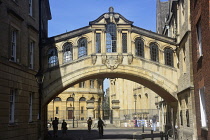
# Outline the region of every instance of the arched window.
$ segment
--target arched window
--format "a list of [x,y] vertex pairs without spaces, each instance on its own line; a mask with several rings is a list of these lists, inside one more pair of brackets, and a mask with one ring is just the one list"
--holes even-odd
[[57,97],[53,100],[56,101],[61,101],[61,98],[59,97]]
[[164,51],[165,61],[165,65],[172,66],[173,68],[173,50],[169,48],[165,48]]
[[86,101],[86,98],[84,97],[82,97],[78,100],[81,101]]
[[87,56],[87,39],[85,38],[83,38],[79,40],[78,45],[78,58],[80,58],[86,56]]
[[117,39],[116,34],[116,25],[113,23],[109,23],[108,25],[107,23],[106,30],[106,52],[113,53],[111,52],[116,52],[117,48],[116,50],[116,43]]
[[58,65],[58,61],[57,50],[56,48],[53,48],[49,50],[48,53],[48,65],[49,67],[53,67],[57,65]]
[[73,47],[71,43],[65,43],[63,47],[63,63],[66,63],[73,60]]
[[142,39],[138,38],[135,40],[135,55],[137,56],[144,57],[144,43]]
[[68,96],[67,101],[74,101],[74,98],[73,97],[69,97]]
[[95,101],[95,98],[93,97],[92,96],[90,100],[92,101]]
[[155,43],[151,43],[150,46],[150,52],[151,60],[154,61],[158,62],[159,61],[158,56],[159,58],[158,47]]

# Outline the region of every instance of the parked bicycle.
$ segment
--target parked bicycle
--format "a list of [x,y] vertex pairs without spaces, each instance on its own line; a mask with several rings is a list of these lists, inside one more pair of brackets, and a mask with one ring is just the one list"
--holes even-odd
[[174,135],[173,133],[173,129],[169,129],[166,133],[166,135],[170,138],[175,138],[175,140],[178,140],[178,133],[176,127],[174,130]]

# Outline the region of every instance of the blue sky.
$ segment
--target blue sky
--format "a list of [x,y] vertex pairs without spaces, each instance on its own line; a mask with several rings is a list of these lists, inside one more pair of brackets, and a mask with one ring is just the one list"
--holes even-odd
[[155,32],[156,30],[156,0],[50,0],[51,12],[52,16],[52,20],[49,21],[49,37],[57,35],[76,29],[86,26],[88,26],[90,21],[92,21],[96,19],[104,13],[108,12],[108,10],[110,6],[114,7],[114,11],[121,14],[122,15],[129,20],[134,22],[134,25],[145,29],[150,30]]
[[[104,13],[108,12],[109,7],[113,7],[114,8],[114,12],[120,13],[122,15],[127,19],[134,22],[133,25],[155,32],[156,30],[156,0],[50,0],[51,13],[52,15],[52,20],[49,21],[49,37],[54,36],[73,30],[84,27],[84,26],[88,26],[90,21],[92,21],[96,19]],[[105,86],[104,84],[105,90],[108,86],[108,83],[106,79]],[[165,1],[167,0],[163,0],[161,1]]]

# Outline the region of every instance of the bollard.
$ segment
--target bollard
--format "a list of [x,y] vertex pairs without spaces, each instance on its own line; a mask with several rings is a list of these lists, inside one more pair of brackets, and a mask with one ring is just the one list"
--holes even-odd
[[142,133],[144,133],[144,124],[142,127]]
[[163,140],[163,132],[162,131],[160,132],[161,140]]
[[154,140],[153,130],[151,130],[151,140]]

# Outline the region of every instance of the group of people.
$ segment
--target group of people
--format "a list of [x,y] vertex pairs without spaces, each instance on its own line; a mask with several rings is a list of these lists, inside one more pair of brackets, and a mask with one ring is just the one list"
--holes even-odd
[[[54,137],[58,137],[58,133],[57,135],[58,129],[58,123],[59,125],[58,119],[59,118],[55,117],[55,120],[52,121],[53,131],[53,133]],[[64,119],[61,126],[62,133],[62,137],[63,135],[67,135],[66,130],[67,132],[67,124]]]
[[[55,117],[55,120],[52,121],[53,131],[53,135],[54,137],[58,137],[58,123],[59,125],[58,119],[59,118]],[[105,125],[101,118],[99,116],[98,124],[99,136],[103,136],[103,126],[105,126]],[[62,136],[66,135],[67,137],[67,131],[66,133],[67,129],[67,124],[64,119],[61,126],[62,134]],[[92,122],[93,122],[90,116],[88,120],[87,119],[88,130],[89,134],[91,132]]]
[[[97,127],[98,125],[99,135],[99,136],[103,136],[103,126],[105,126],[105,125],[101,118],[99,117],[98,123]],[[90,116],[87,122],[88,126],[88,132],[90,133],[91,132],[92,120]]]
[[156,131],[157,124],[157,120],[156,116],[152,116],[154,117],[152,119],[148,121],[143,119],[135,119],[134,125],[136,126],[134,127],[143,127],[141,126],[148,127],[148,126],[152,127],[153,132],[154,131]]

